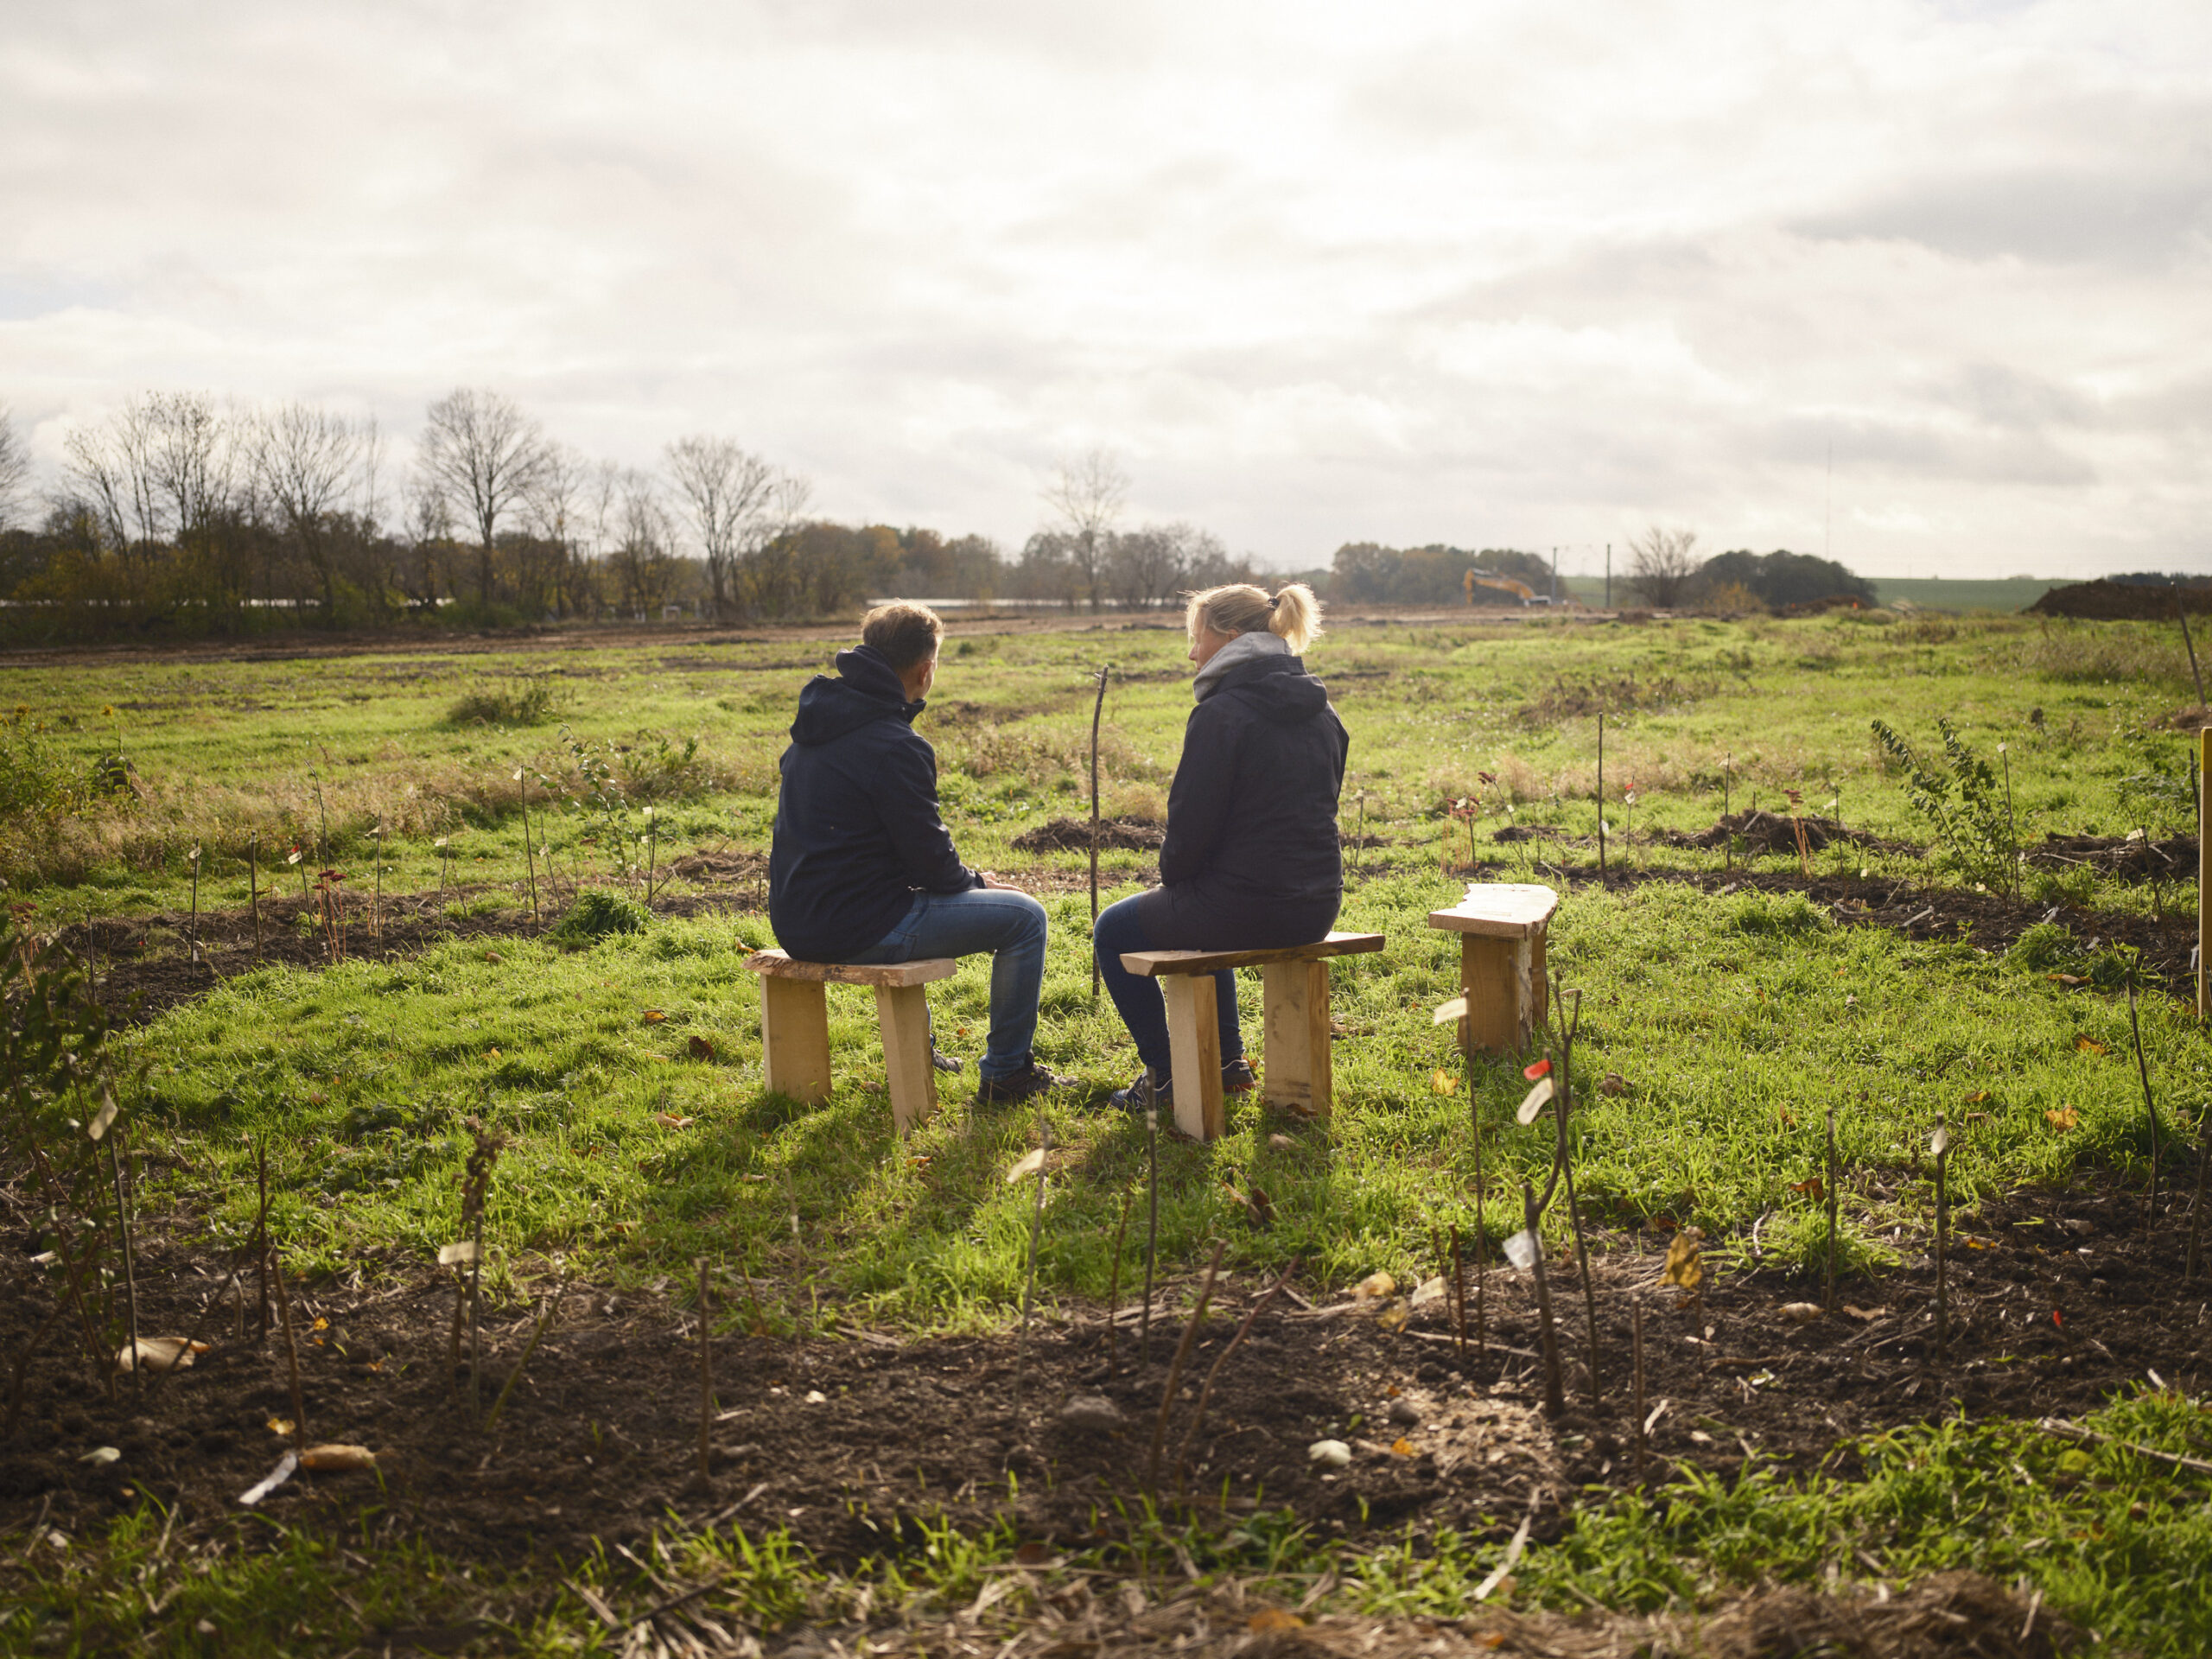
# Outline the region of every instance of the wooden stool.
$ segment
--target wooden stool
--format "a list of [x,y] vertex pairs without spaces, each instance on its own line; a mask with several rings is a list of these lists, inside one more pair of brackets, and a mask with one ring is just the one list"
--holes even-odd
[[1382,950],[1384,935],[1333,932],[1319,942],[1284,949],[1233,950],[1161,950],[1124,954],[1120,960],[1128,972],[1160,978],[1168,1015],[1176,1126],[1192,1139],[1211,1141],[1226,1131],[1216,988],[1211,975],[1222,969],[1254,965],[1264,966],[1262,1098],[1310,1116],[1327,1116],[1333,1107],[1329,974],[1327,957]]
[[1459,1042],[1463,1051],[1497,1054],[1517,1053],[1528,1048],[1547,1018],[1546,941],[1548,924],[1560,900],[1549,887],[1531,884],[1474,883],[1455,907],[1430,913],[1428,925],[1462,935],[1460,983],[1469,1010],[1460,1021]]
[[830,1095],[831,1077],[825,985],[829,982],[872,986],[874,991],[895,1126],[902,1137],[934,1114],[938,1103],[925,985],[953,976],[958,963],[952,958],[921,959],[882,966],[797,962],[781,950],[770,949],[750,955],[745,966],[761,976],[763,1049],[767,1089],[805,1103],[819,1103]]

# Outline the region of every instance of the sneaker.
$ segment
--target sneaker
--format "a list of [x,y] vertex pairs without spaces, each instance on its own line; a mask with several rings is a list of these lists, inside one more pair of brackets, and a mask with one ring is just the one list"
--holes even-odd
[[1256,1086],[1256,1073],[1248,1060],[1241,1058],[1224,1065],[1222,1071],[1222,1086],[1225,1093],[1240,1094],[1252,1091]]
[[1037,1064],[1033,1056],[1025,1057],[1023,1068],[1004,1077],[981,1077],[976,1097],[977,1103],[1011,1103],[1027,1100],[1052,1089],[1065,1086],[1075,1080],[1054,1073]]
[[1166,1075],[1152,1073],[1148,1069],[1139,1073],[1135,1080],[1126,1089],[1116,1091],[1109,1096],[1109,1103],[1116,1109],[1134,1114],[1144,1112],[1147,1105],[1147,1084],[1148,1078],[1156,1092],[1156,1103],[1160,1110],[1172,1120],[1173,1108],[1172,1078]]

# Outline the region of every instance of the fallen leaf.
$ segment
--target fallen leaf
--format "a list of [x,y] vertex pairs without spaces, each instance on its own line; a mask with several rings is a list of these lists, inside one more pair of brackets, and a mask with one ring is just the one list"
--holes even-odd
[[1524,1097],[1516,1111],[1516,1121],[1524,1126],[1533,1123],[1545,1104],[1554,1097],[1554,1084],[1548,1076],[1540,1079]]
[[665,1022],[667,1016],[664,1011],[657,1009],[645,1009],[642,1015],[642,1023],[648,1026],[656,1025]]
[[693,1116],[679,1116],[665,1112],[660,1112],[654,1115],[654,1121],[664,1127],[672,1129],[679,1129],[691,1126],[696,1121]]
[[1789,1191],[1816,1201],[1825,1197],[1825,1185],[1820,1177],[1815,1176],[1797,1183],[1790,1184]]
[[1377,1300],[1387,1299],[1395,1294],[1396,1287],[1395,1278],[1386,1271],[1377,1271],[1358,1282],[1354,1287],[1353,1295],[1363,1300]]
[[1870,1310],[1853,1305],[1847,1304],[1842,1310],[1848,1315],[1861,1321],[1871,1322],[1880,1319],[1884,1315],[1881,1310]]
[[489,1059],[496,1059],[503,1058],[501,1051],[498,1046],[487,1049],[486,1058]]
[[483,959],[487,963],[496,964],[500,963],[503,959],[501,954],[495,950],[486,950]]
[[1248,1630],[1255,1634],[1305,1628],[1307,1621],[1298,1614],[1281,1608],[1266,1608],[1253,1615],[1248,1621]]
[[273,1416],[267,1420],[266,1427],[274,1433],[281,1437],[288,1437],[294,1433],[295,1426],[291,1420]]
[[126,1344],[117,1355],[118,1370],[127,1372],[141,1368],[151,1371],[166,1371],[191,1367],[195,1355],[207,1351],[209,1344],[180,1337],[141,1338],[137,1341],[135,1356],[131,1344]]
[[1986,1103],[1991,1098],[1991,1092],[1985,1088],[1967,1096],[1965,1103],[1971,1105]]
[[122,1453],[115,1447],[104,1446],[96,1447],[80,1456],[78,1460],[102,1467],[120,1459]]
[[1292,1137],[1280,1133],[1275,1133],[1269,1135],[1268,1143],[1271,1148],[1279,1151],[1290,1151],[1295,1149],[1297,1143]]
[[2047,976],[2050,980],[2069,988],[2078,988],[2090,982],[2088,976],[2062,973],[2053,973]]
[[299,1466],[313,1471],[327,1472],[352,1471],[372,1469],[375,1466],[375,1454],[367,1447],[354,1444],[324,1443],[305,1448],[299,1453]]
[[1400,1298],[1392,1300],[1376,1313],[1375,1322],[1381,1328],[1395,1332],[1404,1328],[1409,1318],[1409,1308],[1406,1300]]
[[1045,1167],[1046,1154],[1042,1147],[1029,1152],[1009,1169],[1005,1178],[1007,1184],[1014,1184],[1038,1173]]
[[2044,1115],[2048,1123],[2062,1132],[2069,1130],[2077,1126],[2079,1115],[2075,1108],[2069,1104],[2056,1109],[2046,1111]]
[[1457,1092],[1457,1084],[1446,1071],[1440,1069],[1433,1071],[1431,1082],[1433,1091],[1440,1095],[1450,1095]]
[[1694,1226],[1679,1230],[1670,1241],[1662,1277],[1663,1282],[1694,1291],[1701,1281],[1703,1272],[1700,1258],[1701,1230]]
[[1811,1323],[1820,1318],[1821,1310],[1819,1305],[1808,1302],[1793,1302],[1782,1305],[1779,1311],[1782,1317],[1793,1324],[1803,1325]]
[[1414,1454],[1414,1448],[1408,1439],[1401,1437],[1393,1443],[1389,1449],[1392,1455],[1400,1458],[1412,1458]]
[[1524,1079],[1532,1082],[1548,1076],[1552,1069],[1552,1061],[1547,1057],[1531,1064],[1523,1070]]
[[2106,1045],[2085,1033],[2076,1033],[2074,1039],[2074,1047],[2079,1052],[2102,1055],[2108,1052]]
[[716,1049],[710,1040],[702,1036],[695,1034],[689,1038],[687,1046],[688,1054],[692,1059],[711,1063],[716,1057]]
[[1601,1080],[1599,1085],[1599,1094],[1611,1097],[1621,1097],[1630,1094],[1630,1085],[1619,1073],[1607,1072]]

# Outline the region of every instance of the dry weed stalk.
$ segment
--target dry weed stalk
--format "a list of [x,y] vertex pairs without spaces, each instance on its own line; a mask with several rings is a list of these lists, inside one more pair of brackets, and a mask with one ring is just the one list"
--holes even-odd
[[1225,1249],[1225,1243],[1217,1243],[1194,1308],[1170,1363],[1154,1424],[1147,1459],[1147,1490],[1157,1493],[1160,1465],[1166,1433],[1179,1379],[1205,1317]]
[[1053,1143],[1051,1122],[1040,1114],[1039,1147],[1035,1193],[1028,1248],[1014,1402],[1015,1414],[1020,1417],[1025,1388],[1042,1218],[1049,1178],[1049,1157]]
[[1158,1125],[1158,1095],[1156,1084],[1147,1067],[1143,1085],[1147,1127],[1148,1215],[1144,1294],[1140,1319],[1140,1370],[1149,1366],[1149,1330],[1154,1291],[1159,1212]]
[[1255,1300],[1231,1338],[1209,1370],[1194,1407],[1192,1417],[1177,1452],[1179,1492],[1182,1490],[1187,1477],[1189,1459],[1203,1424],[1215,1384],[1228,1361],[1243,1344],[1262,1311],[1274,1300],[1296,1274],[1300,1262],[1294,1257],[1273,1285]]
[[2159,1177],[2163,1150],[2159,1121],[2147,1074],[2147,1064],[2138,1016],[2137,984],[2140,953],[2130,957],[2126,985],[2133,1043],[2150,1132],[2151,1149],[2149,1183],[2146,1196],[2145,1227],[2146,1230],[2155,1223],[2158,1196]]
[[695,1259],[698,1286],[698,1311],[700,1338],[700,1411],[697,1453],[700,1476],[702,1480],[711,1478],[711,1429],[714,1417],[711,1351],[711,1311],[708,1259],[703,1255]]
[[529,1341],[501,1389],[484,1425],[487,1433],[495,1427],[509,1398],[545,1334],[558,1317],[565,1293],[566,1266],[561,1258],[556,1257],[556,1284],[543,1306]]
[[1126,1229],[1134,1194],[1124,1191],[1115,1242],[1109,1282],[1109,1304],[1107,1325],[1108,1351],[1108,1373],[1109,1376],[1117,1376],[1118,1294]]
[[272,1248],[269,1253],[270,1273],[274,1282],[283,1338],[285,1343],[289,1384],[294,1410],[295,1445],[307,1444],[308,1421],[305,1414],[293,1319],[279,1252]]

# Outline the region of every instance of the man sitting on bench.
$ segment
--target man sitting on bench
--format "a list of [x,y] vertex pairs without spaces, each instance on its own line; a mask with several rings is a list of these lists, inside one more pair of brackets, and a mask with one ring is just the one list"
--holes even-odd
[[838,677],[817,676],[804,688],[784,755],[770,868],[769,918],[779,944],[795,960],[874,965],[993,952],[989,1032],[976,1098],[980,1102],[1017,1102],[1067,1081],[1037,1065],[1033,1056],[1048,925],[1044,906],[1023,891],[962,863],[939,812],[935,751],[912,727],[933,683],[943,624],[929,607],[901,601],[877,607],[865,618],[860,645],[837,653]]

